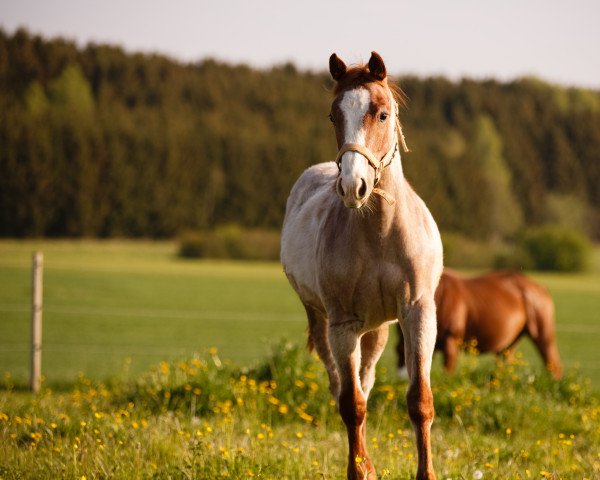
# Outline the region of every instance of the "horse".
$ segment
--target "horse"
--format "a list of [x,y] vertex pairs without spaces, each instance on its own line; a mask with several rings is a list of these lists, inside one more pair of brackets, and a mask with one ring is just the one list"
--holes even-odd
[[434,294],[442,269],[442,245],[437,225],[425,204],[403,177],[400,149],[407,150],[398,116],[399,108],[404,102],[404,94],[388,80],[384,61],[378,53],[372,52],[368,64],[348,67],[334,52],[329,59],[329,69],[334,82],[330,116],[338,147],[337,160],[314,165],[303,172],[291,189],[282,228],[281,257],[284,272],[305,308],[308,321],[308,345],[315,348],[327,371],[331,392],[347,431],[348,447],[347,479],[376,479],[377,475],[366,448],[367,399],[375,381],[375,367],[387,342],[390,323],[399,321],[406,341],[407,364],[410,381],[407,392],[408,413],[416,434],[418,457],[417,479],[435,479],[431,450],[430,431],[434,415],[433,397],[430,384],[430,371],[436,335],[436,324]]
[[[435,296],[437,311],[437,337],[435,349],[443,353],[445,369],[450,373],[455,370],[459,346],[473,344],[480,353],[490,352],[498,354],[508,352],[522,336],[529,336],[533,341],[551,375],[556,379],[561,378],[562,372],[555,334],[554,305],[551,297],[546,289],[522,274],[513,272],[497,272],[466,279],[455,272],[446,268],[441,277]],[[405,351],[402,331],[399,330],[399,337],[396,347],[398,355],[398,365],[401,376],[405,375]]]

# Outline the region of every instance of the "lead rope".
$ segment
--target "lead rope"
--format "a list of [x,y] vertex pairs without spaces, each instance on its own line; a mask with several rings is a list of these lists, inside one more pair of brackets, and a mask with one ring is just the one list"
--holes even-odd
[[397,114],[396,117],[396,130],[401,144],[404,152],[406,153],[410,152],[410,150],[407,146],[402,128],[402,127],[401,123],[399,119],[399,114]]
[[[396,122],[396,133],[401,146],[404,152],[407,153],[410,151],[407,146],[401,124],[399,118],[398,112],[396,112],[395,120]],[[379,195],[391,206],[395,204],[395,199],[388,193],[384,190],[377,187],[374,187],[372,192]],[[390,160],[390,164],[398,148],[397,142],[395,148]],[[381,170],[382,170],[389,165],[382,165]]]
[[381,196],[388,204],[388,205],[393,206],[396,202],[394,198],[389,194],[385,191],[377,187],[373,188],[372,192]]

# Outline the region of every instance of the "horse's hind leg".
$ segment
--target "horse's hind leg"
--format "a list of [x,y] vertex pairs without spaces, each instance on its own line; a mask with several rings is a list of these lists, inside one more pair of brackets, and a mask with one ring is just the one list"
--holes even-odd
[[443,351],[444,361],[444,366],[447,372],[453,373],[456,367],[457,360],[458,354],[458,344],[457,339],[450,334],[448,334],[444,341]]
[[308,347],[310,351],[314,347],[318,355],[325,367],[329,377],[330,389],[333,398],[337,401],[339,394],[340,385],[336,365],[329,345],[328,324],[327,317],[309,305],[304,304],[307,315],[309,328],[308,341]]
[[405,317],[401,319],[401,324],[405,338],[406,358],[410,382],[407,394],[407,400],[409,415],[416,435],[418,454],[418,461],[417,480],[435,480],[431,451],[430,430],[434,415],[433,397],[430,384],[430,373],[433,354],[435,345],[437,328],[434,301],[426,301],[422,300],[409,308]]
[[407,379],[408,377],[407,369],[406,367],[404,337],[399,322],[397,328],[398,339],[396,344],[396,348],[398,371],[398,376],[403,379]]

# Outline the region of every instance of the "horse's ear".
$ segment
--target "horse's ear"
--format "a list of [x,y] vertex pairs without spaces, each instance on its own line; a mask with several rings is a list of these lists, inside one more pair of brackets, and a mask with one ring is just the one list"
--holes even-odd
[[334,53],[329,57],[329,67],[332,77],[335,81],[339,81],[347,71],[347,67],[345,63]]
[[368,63],[368,67],[370,72],[373,76],[379,80],[385,79],[387,74],[385,65],[383,60],[377,52],[373,51],[371,53],[371,57]]

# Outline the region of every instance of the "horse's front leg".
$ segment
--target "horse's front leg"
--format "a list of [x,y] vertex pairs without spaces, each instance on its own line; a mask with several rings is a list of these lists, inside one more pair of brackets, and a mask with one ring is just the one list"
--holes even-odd
[[367,453],[365,439],[365,428],[367,407],[366,398],[362,389],[359,376],[359,370],[361,362],[361,354],[359,336],[355,331],[356,323],[330,316],[329,333],[329,342],[338,370],[340,382],[340,392],[338,400],[339,411],[347,429],[349,449],[347,477],[352,480],[376,479],[375,469]]
[[385,324],[376,329],[365,333],[361,338],[360,344],[361,352],[361,358],[360,377],[361,385],[365,398],[368,398],[370,392],[374,385],[375,379],[375,371],[376,365],[382,354],[387,343],[389,332],[389,326]]
[[[385,324],[376,329],[365,333],[360,339],[361,359],[361,364],[359,373],[362,390],[367,401],[375,382],[375,375],[376,365],[382,354],[387,343],[389,332],[389,326]],[[366,421],[363,424],[363,435],[366,439]]]
[[431,451],[430,432],[434,414],[434,408],[433,397],[430,384],[430,373],[433,353],[435,345],[437,328],[435,310],[435,304],[432,299],[422,300],[409,307],[400,321],[405,339],[406,361],[410,381],[407,396],[407,402],[409,414],[416,436],[418,455],[418,461],[417,480],[435,480]]

